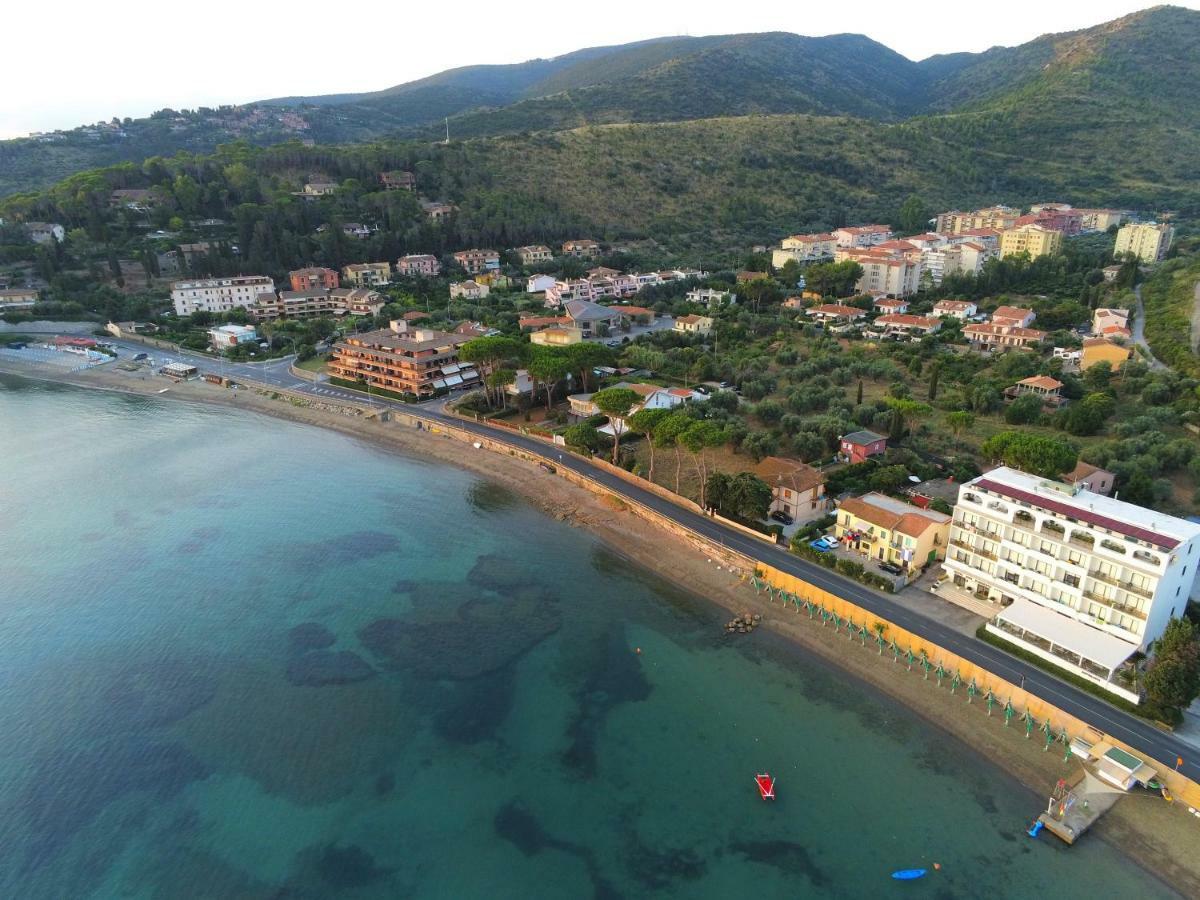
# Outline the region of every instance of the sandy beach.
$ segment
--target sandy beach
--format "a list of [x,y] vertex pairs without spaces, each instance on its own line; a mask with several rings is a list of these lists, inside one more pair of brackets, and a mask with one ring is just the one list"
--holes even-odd
[[[798,652],[814,652],[921,714],[931,725],[953,734],[1043,797],[1048,795],[1058,778],[1069,778],[1081,768],[1077,760],[1064,761],[1061,746],[1045,751],[1039,733],[1028,740],[1017,722],[1007,729],[999,711],[989,719],[982,702],[967,704],[964,690],[952,697],[948,685],[939,688],[934,679],[925,680],[919,666],[910,672],[888,654],[881,656],[869,640],[866,647],[804,615],[758,597],[736,574],[706,558],[682,538],[672,535],[615,503],[515,457],[474,449],[470,444],[419,430],[345,414],[332,402],[300,405],[252,390],[232,391],[200,381],[175,384],[159,377],[144,378],[107,367],[76,373],[51,373],[5,360],[0,371],[35,379],[185,401],[224,405],[335,430],[399,453],[440,460],[494,480],[515,491],[553,518],[589,530],[618,554],[736,613],[762,613],[764,627],[793,643]],[[1200,819],[1146,791],[1123,798],[1085,840],[1101,839],[1153,872],[1184,896],[1200,896]],[[1042,811],[1044,800],[1030,803],[1029,821]],[[733,638],[756,641],[756,635]]]

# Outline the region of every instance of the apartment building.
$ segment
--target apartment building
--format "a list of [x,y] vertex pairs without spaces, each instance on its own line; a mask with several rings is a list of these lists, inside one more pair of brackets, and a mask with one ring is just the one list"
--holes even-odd
[[322,267],[310,267],[297,270],[289,271],[289,282],[292,291],[331,290],[340,286],[339,273],[335,270]]
[[962,485],[951,528],[950,545],[944,566],[955,589],[1001,606],[987,629],[1029,651],[1136,703],[1138,694],[1114,682],[1114,675],[1135,652],[1145,652],[1173,617],[1182,615],[1192,590],[1200,560],[1200,525],[1083,489],[1002,466]]
[[265,276],[236,276],[232,277],[181,281],[172,283],[171,298],[176,314],[181,316],[200,311],[215,313],[224,313],[236,308],[246,308],[252,305],[261,293],[274,293],[275,287],[273,280]]
[[835,261],[853,260],[863,268],[863,274],[856,284],[856,292],[862,294],[892,295],[896,297],[910,296],[919,289],[921,266],[919,255],[915,258],[908,254],[875,249],[840,248],[835,255]]
[[554,257],[551,249],[544,245],[529,245],[516,248],[513,252],[517,255],[522,265],[527,266],[541,263],[552,262]]
[[994,229],[1002,231],[1011,228],[1021,214],[1019,209],[1000,205],[967,212],[951,211],[939,214],[936,221],[935,231],[942,234],[957,234],[978,229]]
[[1132,254],[1143,262],[1153,263],[1162,259],[1171,246],[1174,231],[1171,225],[1164,223],[1131,223],[1121,227],[1118,231],[1113,255]]
[[823,233],[822,234],[792,235],[783,239],[779,248],[772,250],[772,265],[776,268],[780,268],[790,261],[805,262],[828,260],[833,256],[838,244],[833,234]]
[[364,263],[350,264],[343,267],[342,275],[347,284],[354,287],[374,287],[386,285],[390,282],[391,272],[390,264],[386,262],[374,262],[372,263]]
[[1077,209],[1081,217],[1081,231],[1088,232],[1106,231],[1111,227],[1121,225],[1126,215],[1119,210],[1107,209]]
[[399,275],[409,277],[435,277],[441,272],[441,265],[436,256],[429,254],[414,254],[404,256],[397,260],[396,268]]
[[428,329],[414,328],[403,319],[393,321],[390,327],[358,335],[350,335],[336,344],[328,366],[331,375],[351,381],[363,381],[372,387],[420,396],[430,396],[440,390],[470,386],[479,383],[479,374],[472,364],[458,362],[458,349],[471,338]]
[[933,333],[939,330],[943,324],[941,318],[907,314],[888,314],[878,316],[871,325],[872,330],[886,336],[919,338]]
[[477,283],[474,279],[451,283],[449,287],[449,294],[451,299],[479,300],[484,299],[490,294],[489,285]]
[[500,257],[498,252],[490,249],[469,249],[453,253],[453,260],[470,275],[480,274],[491,271],[498,270],[500,266]]
[[838,247],[851,248],[865,248],[875,246],[891,239],[894,233],[888,226],[880,224],[868,224],[868,225],[844,227],[833,231],[832,234]]
[[357,315],[378,315],[386,301],[384,297],[375,291],[364,288],[339,288],[331,289],[317,289],[302,291],[282,291],[277,294],[269,293],[260,294],[255,303],[248,307],[249,314],[256,321],[271,321],[282,318],[299,320],[320,317],[335,317],[349,313]]
[[1008,229],[1002,232],[1000,242],[1000,257],[1005,258],[1026,253],[1032,258],[1048,255],[1056,255],[1062,251],[1063,233],[1035,222]]
[[344,311],[353,315],[367,315],[374,316],[379,315],[387,301],[385,297],[377,292],[366,288],[350,288],[342,287],[330,291],[330,296]]

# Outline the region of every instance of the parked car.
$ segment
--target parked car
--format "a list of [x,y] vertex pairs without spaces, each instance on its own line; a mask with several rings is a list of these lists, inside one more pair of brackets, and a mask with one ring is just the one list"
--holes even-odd
[[826,536],[810,541],[809,546],[821,552],[827,552],[836,547],[838,542],[833,537]]
[[778,510],[770,513],[770,518],[784,525],[792,525],[794,521],[792,517],[783,511]]
[[140,361],[148,359],[148,353],[141,352],[134,355],[133,358],[134,361]]
[[899,575],[903,574],[903,569],[895,564],[888,562],[879,562],[879,568],[883,571],[893,575]]

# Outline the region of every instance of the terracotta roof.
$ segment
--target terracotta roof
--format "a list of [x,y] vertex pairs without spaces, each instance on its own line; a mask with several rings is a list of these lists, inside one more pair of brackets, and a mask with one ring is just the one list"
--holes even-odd
[[847,511],[857,518],[886,529],[896,531],[915,537],[922,535],[927,529],[950,523],[950,517],[930,510],[920,511],[917,507],[913,507],[913,511],[901,513],[875,504],[868,499],[871,495],[866,497],[850,498],[843,501],[838,509]]
[[979,488],[1053,512],[1064,517],[1071,518],[1127,536],[1146,541],[1168,549],[1173,549],[1181,543],[1178,539],[1157,533],[1148,529],[1114,519],[1083,509],[1076,505],[1062,503],[1046,497],[993,481],[985,477],[971,483]]
[[963,334],[993,335],[1010,335],[1016,337],[1023,337],[1038,340],[1045,338],[1046,333],[1040,330],[1019,326],[1011,326],[992,323],[982,323],[965,326],[963,330]]
[[853,317],[860,317],[866,314],[866,311],[855,307],[837,304],[823,304],[807,311],[809,315],[823,315]]
[[1058,390],[1063,387],[1063,383],[1051,377],[1043,375],[1030,377],[1022,380],[1017,384],[1049,390]]
[[805,493],[813,488],[825,484],[825,475],[812,467],[798,460],[772,456],[767,456],[753,468],[754,474],[773,487],[780,485],[799,493]]
[[959,311],[964,311],[975,305],[969,301],[953,300],[943,300],[935,303],[934,310],[943,309]]
[[1003,305],[998,307],[993,313],[993,318],[997,317],[1008,318],[1022,319],[1033,314],[1033,311],[1029,309]]
[[934,328],[941,325],[941,320],[936,318],[907,314],[888,314],[877,317],[875,324],[894,325],[908,327]]
[[1106,345],[1128,352],[1129,348],[1123,347],[1104,337],[1095,337],[1091,338],[1085,338],[1082,342],[1082,347],[1092,347]]

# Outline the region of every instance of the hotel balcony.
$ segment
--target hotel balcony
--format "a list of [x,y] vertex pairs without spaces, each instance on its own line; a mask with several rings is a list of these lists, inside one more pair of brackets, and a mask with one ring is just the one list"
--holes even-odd
[[1122,614],[1128,615],[1143,621],[1147,619],[1146,613],[1139,608],[1132,606],[1122,604],[1117,599],[1106,597],[1085,589],[1082,593],[1085,598],[1109,607]]
[[1132,594],[1148,599],[1153,599],[1154,592],[1147,588],[1137,586],[1130,582],[1121,580],[1112,576],[1096,571],[1088,571],[1087,577],[1110,585]]

